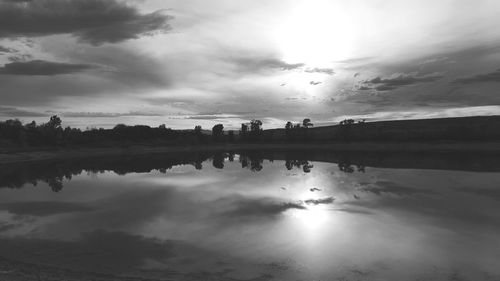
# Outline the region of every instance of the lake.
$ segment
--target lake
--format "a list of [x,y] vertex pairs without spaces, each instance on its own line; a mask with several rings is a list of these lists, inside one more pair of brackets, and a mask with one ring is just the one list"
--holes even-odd
[[500,280],[500,168],[498,155],[340,153],[329,151],[272,152],[242,151],[152,155],[26,163],[1,167],[0,176],[0,280],[297,280]]

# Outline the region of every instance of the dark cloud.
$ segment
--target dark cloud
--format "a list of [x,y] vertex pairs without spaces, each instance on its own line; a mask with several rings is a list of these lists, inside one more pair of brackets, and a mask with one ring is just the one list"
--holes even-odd
[[0,45],[0,53],[13,53],[18,51],[12,48],[6,47]]
[[159,11],[143,14],[136,8],[115,0],[39,0],[35,1],[6,1],[0,2],[0,38],[43,36],[58,34],[70,34],[76,37],[81,41],[96,45],[108,42],[113,43],[136,38],[159,31],[165,31],[170,29],[168,22],[173,18]]
[[309,199],[304,201],[305,204],[310,205],[328,204],[332,204],[333,203],[335,199],[332,197],[325,197],[327,198],[313,199]]
[[331,75],[335,74],[334,70],[330,68],[308,68],[310,69],[306,69],[305,72],[310,73],[321,73]]
[[8,231],[15,228],[19,226],[19,224],[8,223],[4,222],[0,222],[0,232],[3,232]]
[[456,79],[453,83],[468,84],[478,83],[489,82],[496,82],[496,83],[500,82],[500,69],[496,69],[498,70],[489,73],[481,74],[476,75],[468,77]]
[[88,211],[92,210],[90,208],[82,204],[78,203],[61,202],[43,201],[40,202],[34,201],[32,202],[23,202],[5,203],[0,205],[0,209],[8,211],[10,213],[18,215],[46,216],[50,215],[77,212]]
[[[93,97],[105,94],[111,98],[122,99],[126,93],[145,93],[151,89],[165,89],[171,87],[173,80],[162,60],[155,59],[146,54],[112,45],[97,48],[88,46],[69,49],[61,54],[61,57],[70,58],[74,62],[82,62],[93,67],[80,73],[75,73],[73,78],[66,75],[42,75],[32,76],[28,79],[21,75],[0,75],[0,80],[2,100],[2,104],[27,107],[48,104],[61,97]],[[53,47],[49,45],[47,48]]]
[[66,74],[70,74],[84,71],[92,68],[95,66],[84,64],[73,64],[67,63],[53,62],[41,60],[31,60],[33,61],[21,62],[23,61],[7,63],[2,67],[0,67],[0,75],[33,75],[48,76]]
[[309,83],[310,85],[314,85],[314,86],[323,83],[319,81],[310,81]]
[[297,69],[302,67],[306,64],[302,63],[296,63],[292,64],[288,63],[276,58],[261,56],[257,56],[253,57],[236,57],[230,58],[230,62],[237,66],[238,70],[245,72],[259,72],[264,70],[275,69],[286,71]]
[[384,78],[378,77],[362,82],[364,84],[369,86],[373,89],[380,91],[387,91],[396,89],[400,87],[412,85],[422,83],[432,82],[440,79],[444,76],[439,73],[433,73],[425,75],[419,75],[416,73],[399,73],[388,78]]
[[34,57],[30,54],[19,54],[21,55],[10,56],[8,57],[8,61],[13,62],[24,62],[32,59]]
[[43,117],[49,115],[46,113],[37,112],[24,110],[14,107],[10,107],[0,106],[0,116],[17,117]]

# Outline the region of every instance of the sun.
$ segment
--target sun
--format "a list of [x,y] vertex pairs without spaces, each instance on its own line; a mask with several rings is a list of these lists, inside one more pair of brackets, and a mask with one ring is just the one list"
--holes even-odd
[[282,55],[282,59],[290,63],[304,63],[309,67],[323,67],[330,64],[335,61],[346,59],[350,56],[355,35],[355,25],[349,15],[343,12],[343,4],[335,1],[319,0],[315,1],[300,1],[285,18],[276,30],[275,37],[276,43]]

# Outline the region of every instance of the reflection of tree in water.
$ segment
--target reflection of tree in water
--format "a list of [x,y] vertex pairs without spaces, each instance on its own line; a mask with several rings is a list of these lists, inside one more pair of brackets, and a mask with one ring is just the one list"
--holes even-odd
[[313,167],[313,165],[308,162],[310,161],[302,160],[291,160],[289,159],[285,161],[285,168],[286,166],[287,170],[291,170],[295,167],[300,169],[301,167],[304,173],[309,173]]
[[[223,169],[224,167],[224,162],[227,157],[228,161],[233,162],[234,160],[235,154],[234,152],[224,153],[218,152],[214,154],[212,158],[212,164],[215,168],[219,169]],[[199,164],[199,168],[201,169],[201,161]],[[196,164],[195,167],[197,167]]]
[[52,191],[57,192],[61,191],[63,188],[63,178],[61,177],[53,177],[55,178],[47,179],[46,182],[48,184]]
[[146,155],[138,156],[122,157],[79,159],[44,162],[23,163],[0,166],[0,187],[15,188],[21,188],[28,183],[36,186],[38,182],[45,182],[54,192],[58,192],[62,190],[64,185],[64,180],[71,180],[74,175],[78,175],[84,172],[90,175],[94,175],[111,171],[119,175],[124,175],[130,173],[148,173],[154,170],[164,173],[175,165],[186,164],[191,164],[197,169],[202,169],[201,163],[210,157],[210,153],[169,153],[171,154]]
[[219,169],[223,169],[224,167],[224,160],[225,158],[223,153],[216,153],[213,157],[212,161],[212,165],[216,168]]
[[347,173],[352,173],[356,171],[364,173],[365,171],[365,166],[363,165],[352,165],[349,160],[344,160],[346,159],[339,161],[338,166],[340,171]]
[[247,168],[254,172],[262,171],[263,167],[263,159],[261,156],[260,158],[258,154],[240,154],[239,160],[242,168]]

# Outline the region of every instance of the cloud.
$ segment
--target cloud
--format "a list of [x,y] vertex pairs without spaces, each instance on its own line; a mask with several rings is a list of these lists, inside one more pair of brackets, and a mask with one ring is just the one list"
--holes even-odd
[[0,45],[0,53],[13,53],[17,51],[18,50],[12,49],[14,48],[5,47]]
[[[439,73],[433,73],[424,75],[420,75],[417,73],[396,73],[387,78],[377,77],[370,80],[367,80],[362,83],[371,87],[371,89],[374,89],[378,91],[387,91],[396,89],[400,87],[412,85],[420,83],[424,83],[431,82],[441,79],[443,75]],[[368,88],[363,88],[364,91]]]
[[467,84],[479,83],[490,82],[500,82],[500,69],[496,69],[498,70],[488,73],[475,75],[469,77],[461,78],[454,80],[454,83]]
[[425,189],[420,189],[403,186],[394,182],[388,181],[379,181],[375,183],[375,186],[370,187],[368,186],[361,188],[361,191],[375,194],[379,196],[383,194],[393,194],[399,196],[410,196],[418,194],[428,194],[433,192]]
[[325,197],[327,198],[313,199],[309,199],[304,201],[305,204],[310,205],[328,204],[332,204],[333,203],[335,199],[332,197]]
[[322,73],[324,74],[331,75],[335,74],[334,70],[330,68],[309,68],[305,70],[305,72],[310,73]]
[[34,60],[25,62],[20,61],[8,63],[1,67],[0,68],[0,75],[33,75],[48,76],[66,74],[71,74],[84,71],[92,68],[95,66],[84,64],[77,64],[54,62],[47,61],[41,60]]
[[[133,268],[137,268],[143,265],[145,259],[154,260],[160,262],[164,261],[174,255],[174,241],[167,241],[150,238],[139,235],[134,235],[123,232],[113,231],[96,230],[91,232],[83,233],[79,239],[70,241],[64,241],[48,239],[30,239],[18,237],[1,239],[0,248],[1,252],[6,254],[5,258],[34,263],[41,263],[64,268],[96,272],[125,272]],[[28,253],[37,252],[36,256]],[[52,254],[55,252],[59,253],[56,255]]]
[[288,63],[276,58],[263,56],[250,56],[248,57],[234,57],[229,59],[231,63],[237,66],[237,69],[242,72],[259,72],[265,70],[273,69],[277,69],[285,71],[294,70],[302,67],[306,64],[302,63],[296,63],[292,64]]
[[236,200],[232,203],[237,207],[227,213],[232,216],[243,217],[252,217],[263,216],[278,215],[290,209],[306,209],[302,204],[289,202],[285,203],[276,202],[270,199],[264,198],[260,198],[256,199],[248,199]]
[[0,209],[7,210],[9,213],[19,215],[45,216],[57,214],[62,214],[75,212],[90,211],[91,209],[83,204],[77,203],[50,201],[44,201],[38,202],[34,201],[32,202],[20,202],[8,203],[0,204]]
[[29,111],[21,109],[14,107],[10,107],[0,106],[0,115],[2,116],[15,117],[41,117],[48,116],[48,114],[39,112]]
[[144,14],[140,13],[138,9],[125,3],[114,0],[38,0],[36,1],[6,1],[0,2],[0,36],[5,38],[41,36],[60,34],[70,34],[76,37],[81,41],[95,45],[120,42],[129,39],[133,39],[156,32],[166,31],[170,29],[169,21],[173,18],[160,11]]
[[473,194],[479,196],[484,196],[492,199],[499,200],[500,200],[500,189],[479,188],[475,187],[462,187],[453,189],[459,192],[465,192],[471,194]]
[[317,81],[310,81],[309,84],[314,86],[317,85],[321,84],[323,82]]
[[56,113],[61,115],[65,117],[87,117],[91,118],[108,117],[115,117],[136,116],[163,116],[162,114],[150,112],[136,111],[132,111],[121,113],[99,112],[62,112],[58,113],[53,111],[46,111],[49,113]]

